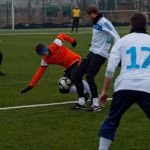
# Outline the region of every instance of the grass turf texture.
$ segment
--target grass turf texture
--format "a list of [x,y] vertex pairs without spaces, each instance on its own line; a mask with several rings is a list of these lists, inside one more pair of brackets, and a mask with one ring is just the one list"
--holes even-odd
[[[0,111],[0,116],[1,120],[0,127],[0,150],[60,150],[58,149],[67,150],[97,150],[99,139],[97,136],[97,132],[99,127],[107,116],[110,105],[110,102],[108,102],[103,112],[93,113],[89,113],[85,111],[74,111],[68,109],[68,105],[56,106],[52,106],[40,108],[33,108],[14,110]],[[40,63],[40,58],[35,54],[34,50],[36,43],[42,42],[48,45],[55,37],[58,32],[70,33],[70,29],[60,29],[48,30],[43,30],[19,30],[15,31],[3,30],[0,31],[0,48],[4,55],[4,61],[1,70],[7,73],[5,77],[0,77],[0,107],[46,103],[69,101],[76,100],[78,96],[69,94],[67,95],[63,95],[58,92],[57,85],[57,81],[63,74],[64,69],[58,66],[50,65],[36,87],[24,95],[20,95],[20,91],[25,88],[38,68]],[[150,146],[149,140],[150,138],[150,128],[149,121],[135,104],[124,116],[121,121],[121,123],[116,136],[116,141],[111,145],[111,150],[148,150]],[[78,45],[76,48],[72,48],[69,44],[65,44],[81,56],[86,56],[89,46],[88,48],[91,38],[91,29],[80,29],[79,34],[71,34],[71,36],[77,39]],[[102,86],[106,63],[99,73],[96,78],[97,83],[100,91]],[[126,27],[121,27],[117,29],[121,36],[129,32]],[[111,85],[110,96],[111,97],[113,89]],[[13,33],[18,35],[8,35]]]

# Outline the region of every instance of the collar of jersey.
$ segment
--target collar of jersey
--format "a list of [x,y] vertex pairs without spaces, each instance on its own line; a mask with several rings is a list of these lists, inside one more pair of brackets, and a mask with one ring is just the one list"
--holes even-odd
[[93,21],[94,26],[99,20],[99,19],[103,17],[103,14],[101,13],[99,13]]
[[136,32],[137,33],[143,33],[148,34],[146,30],[147,29],[141,28],[133,28],[135,29],[131,29],[130,33]]

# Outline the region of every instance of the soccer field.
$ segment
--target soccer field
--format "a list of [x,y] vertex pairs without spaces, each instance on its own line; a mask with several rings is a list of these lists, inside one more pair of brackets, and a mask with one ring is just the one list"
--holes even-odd
[[[97,150],[99,142],[99,138],[97,134],[99,127],[107,116],[110,105],[110,101],[109,100],[105,108],[102,112],[98,112],[92,113],[85,110],[70,110],[67,104],[65,105],[58,105],[39,107],[5,110],[0,110],[0,117],[1,121],[0,126],[0,150],[75,150]],[[40,65],[40,59],[34,51],[36,44],[40,43],[44,43],[47,45],[52,41],[58,33],[63,32],[77,39],[78,44],[76,48],[72,48],[69,44],[65,43],[71,49],[82,56],[87,54],[91,38],[91,29],[80,29],[79,34],[70,34],[70,29],[48,29],[18,30],[14,31],[6,30],[0,30],[0,48],[4,55],[4,60],[1,69],[7,75],[3,77],[0,75],[0,108],[18,106],[64,102],[77,101],[77,95],[70,95],[72,94],[63,95],[58,92],[57,81],[63,74],[64,69],[58,66],[49,65],[49,66],[45,73],[38,83],[37,86],[27,93],[23,95],[20,94],[20,91],[25,88]],[[122,119],[117,133],[115,142],[113,142],[110,150],[150,150],[150,123],[138,106],[134,104],[126,113]],[[101,89],[103,82],[106,64],[101,69],[100,73],[97,75],[96,79],[99,90]],[[117,29],[121,36],[129,32],[126,27],[118,27]],[[110,92],[110,97],[112,96],[113,84],[112,84]]]

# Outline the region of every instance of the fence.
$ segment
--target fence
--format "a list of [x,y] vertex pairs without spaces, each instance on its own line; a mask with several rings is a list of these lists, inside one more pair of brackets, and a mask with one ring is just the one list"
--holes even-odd
[[[119,1],[115,4],[116,0],[54,0],[56,1],[50,0],[24,0],[26,1],[18,0],[0,0],[0,28],[12,28],[13,20],[14,18],[14,24],[15,28],[27,28],[58,27],[67,27],[71,26],[71,11],[75,5],[79,5],[79,6],[81,10],[81,19],[80,26],[87,26],[89,25],[89,21],[86,15],[86,9],[89,4],[96,4],[108,19],[117,24],[125,24],[129,21],[129,16],[134,12],[139,11],[138,7],[137,3],[134,3],[130,0],[126,0],[126,3]],[[12,6],[12,2],[14,2],[13,8]],[[119,10],[113,10],[117,8]],[[126,10],[129,9],[131,10]],[[14,11],[13,10],[14,7]]]

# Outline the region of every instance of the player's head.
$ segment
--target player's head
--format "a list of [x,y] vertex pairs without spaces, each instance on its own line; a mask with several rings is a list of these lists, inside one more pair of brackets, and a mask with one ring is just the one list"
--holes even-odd
[[77,6],[76,4],[75,9],[79,9],[78,4]]
[[131,30],[134,29],[146,29],[147,25],[147,16],[145,14],[141,13],[133,13],[135,14],[131,15],[130,22],[130,26]]
[[50,52],[47,47],[43,44],[41,44],[41,43],[37,45],[36,48],[36,52],[38,55],[47,57],[50,56]]
[[97,7],[94,5],[89,5],[87,8],[86,12],[88,16],[91,20],[94,20],[99,13],[99,11],[98,7]]

